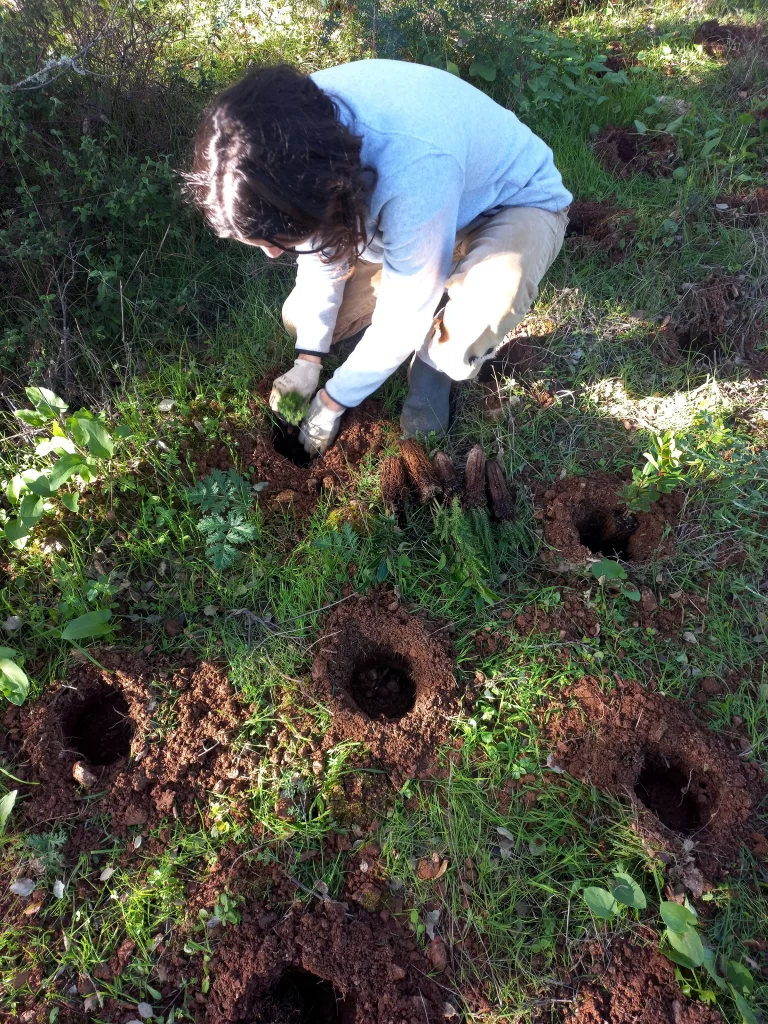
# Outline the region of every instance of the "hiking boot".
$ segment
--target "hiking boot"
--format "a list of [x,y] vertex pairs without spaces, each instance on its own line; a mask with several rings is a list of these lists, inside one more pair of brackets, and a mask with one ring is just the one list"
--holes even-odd
[[409,372],[409,391],[401,412],[400,423],[404,437],[434,434],[442,437],[447,431],[449,423],[451,378],[445,374],[431,367],[415,356]]

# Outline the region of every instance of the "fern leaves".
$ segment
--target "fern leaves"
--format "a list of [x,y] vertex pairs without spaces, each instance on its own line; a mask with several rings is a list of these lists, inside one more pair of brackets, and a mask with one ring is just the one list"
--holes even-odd
[[202,516],[197,525],[197,530],[205,537],[206,557],[216,571],[223,571],[231,567],[241,555],[239,547],[257,538],[259,534],[258,525],[245,521],[253,500],[253,490],[249,482],[233,470],[223,471],[215,468],[187,494],[189,501],[200,509]]

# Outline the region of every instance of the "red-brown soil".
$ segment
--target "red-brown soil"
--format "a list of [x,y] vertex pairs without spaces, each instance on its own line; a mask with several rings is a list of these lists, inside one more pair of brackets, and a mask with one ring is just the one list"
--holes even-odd
[[616,938],[606,946],[595,944],[588,950],[592,960],[593,979],[580,987],[574,1006],[566,1010],[564,1024],[724,1024],[721,1014],[702,1002],[687,1000],[675,979],[675,966],[652,945],[644,946],[622,938]]
[[656,337],[654,347],[662,360],[668,364],[679,362],[687,357],[722,358],[737,356],[756,371],[762,371],[768,363],[768,357],[757,348],[763,339],[764,323],[751,315],[748,295],[752,286],[744,276],[711,274],[701,282],[689,284],[684,288],[676,310],[665,320]]
[[[294,428],[275,431],[275,422],[262,405],[253,407],[254,422],[251,430],[233,430],[236,441],[237,457],[234,461],[229,446],[225,444],[193,455],[196,478],[201,479],[213,468],[228,469],[234,466],[240,471],[252,470],[253,482],[266,482],[268,486],[259,494],[262,507],[273,511],[292,510],[299,521],[313,509],[321,492],[338,491],[349,485],[365,456],[378,454],[396,435],[394,425],[385,419],[382,403],[370,399],[345,414],[338,439],[324,456],[310,461],[300,446]],[[282,371],[275,369],[255,388],[258,396],[268,396],[273,378]],[[297,464],[274,448],[274,438],[282,450],[289,452],[302,463]]]
[[434,760],[435,752],[448,736],[450,718],[457,713],[459,705],[450,642],[440,624],[423,616],[410,614],[389,591],[353,599],[330,612],[311,673],[316,696],[332,708],[334,743],[343,738],[364,742],[396,780],[420,775]]
[[641,813],[638,827],[649,840],[676,854],[679,867],[687,867],[692,856],[705,877],[713,880],[724,875],[743,845],[748,845],[756,828],[754,814],[767,791],[764,773],[757,764],[742,760],[725,738],[701,727],[689,709],[670,697],[646,691],[638,682],[618,680],[613,692],[606,694],[597,679],[586,677],[566,692],[576,705],[552,716],[545,727],[556,763],[571,774],[603,790],[628,798]]
[[199,1015],[200,1024],[396,1024],[436,1024],[444,1019],[446,994],[429,976],[431,967],[414,940],[406,935],[389,914],[373,915],[361,909],[347,910],[347,905],[328,901],[306,908],[297,903],[284,915],[256,905],[245,910],[241,926],[229,928],[209,966],[213,979],[206,1008]]
[[622,503],[620,494],[626,482],[620,478],[602,472],[582,477],[570,477],[558,482],[536,502],[543,511],[545,541],[554,550],[547,552],[546,559],[563,568],[607,557],[640,563],[652,557],[668,556],[674,549],[674,538],[663,537],[667,524],[674,525],[681,498],[678,493],[664,496],[647,512],[630,512]]
[[637,173],[646,173],[656,176],[670,176],[678,161],[678,144],[673,136],[665,134],[640,134],[632,129],[620,126],[610,125],[601,129],[594,141],[594,149],[599,161],[604,168],[621,178],[627,178]]
[[593,201],[575,201],[570,207],[567,235],[583,239],[583,243],[604,253],[613,260],[617,262],[625,258],[637,230],[637,224],[632,216],[635,211],[631,209],[618,207],[609,203]]
[[721,24],[716,18],[703,23],[697,28],[693,38],[694,43],[701,44],[706,52],[710,55],[719,56],[738,56],[748,49],[761,46],[765,40],[764,26],[758,25],[750,26],[727,24]]
[[[198,800],[205,806],[207,791],[232,792],[244,785],[242,765],[230,746],[236,726],[247,717],[243,707],[235,700],[225,672],[209,663],[191,663],[175,668],[159,657],[150,661],[134,654],[100,651],[95,658],[104,666],[103,670],[89,663],[76,665],[65,682],[53,687],[29,708],[9,711],[3,721],[18,741],[17,757],[25,764],[25,777],[37,782],[21,806],[30,824],[69,817],[82,820],[94,815],[109,814],[115,831],[122,832],[129,826],[153,823],[168,814],[191,820],[197,813]],[[154,713],[162,705],[162,719]]]
[[[725,194],[718,197],[715,212],[720,220],[734,226],[748,228],[757,226],[759,218],[768,215],[768,187],[758,187],[752,193],[738,194]],[[725,210],[717,209],[717,206],[728,206]]]

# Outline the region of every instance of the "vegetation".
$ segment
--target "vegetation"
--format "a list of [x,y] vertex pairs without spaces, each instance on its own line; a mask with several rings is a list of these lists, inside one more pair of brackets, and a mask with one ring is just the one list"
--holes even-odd
[[[484,992],[464,1006],[468,1022],[529,1021],[559,1005],[560,986],[589,944],[642,935],[672,960],[684,995],[714,1003],[732,1024],[768,1015],[768,870],[764,854],[744,849],[730,873],[699,897],[674,893],[631,804],[564,776],[544,738],[545,724],[562,709],[568,687],[585,676],[636,679],[690,705],[739,747],[742,761],[768,764],[766,449],[766,217],[742,212],[768,178],[768,52],[756,44],[717,51],[693,41],[696,26],[709,17],[753,26],[761,6],[747,2],[738,12],[717,0],[690,9],[677,0],[600,6],[557,0],[452,0],[438,8],[405,0],[255,4],[32,0],[0,7],[0,125],[6,148],[0,192],[0,283],[11,299],[0,308],[1,417],[0,497],[0,871],[0,1008],[13,1019],[35,1002],[53,1022],[58,1006],[84,1004],[97,1021],[111,999],[161,1024],[186,1021],[210,987],[218,942],[239,927],[245,902],[264,898],[273,867],[289,874],[302,901],[344,894],[351,856],[375,840],[383,873],[420,945],[450,936],[457,993]],[[444,447],[459,462],[479,442],[518,485],[517,519],[499,524],[457,502],[410,507],[401,519],[385,515],[378,486],[379,456],[367,455],[344,492],[323,486],[310,513],[274,496],[244,463],[243,438],[270,431],[271,419],[255,385],[292,351],[278,313],[292,283],[291,263],[211,236],[185,203],[179,183],[193,129],[205,102],[253,61],[291,60],[308,69],[375,55],[429,63],[458,74],[516,111],[548,142],[574,196],[632,212],[616,245],[569,237],[527,323],[530,364],[457,390],[458,418]],[[231,743],[255,768],[238,796],[200,789],[196,822],[173,818],[121,832],[105,815],[90,816],[94,843],[82,842],[73,817],[27,828],[23,811],[33,792],[14,717],[107,648],[177,661],[192,657],[223,664],[245,711]],[[379,585],[451,627],[460,690],[470,694],[432,778],[406,779],[380,813],[364,815],[344,787],[380,777],[356,742],[342,742],[318,755],[311,738],[327,734],[332,712],[316,700],[308,682],[328,606]],[[557,480],[599,471],[621,475],[630,512],[648,512],[669,494],[681,501],[673,555],[635,563],[608,554],[565,574],[553,570],[542,534],[541,494]],[[636,141],[672,135],[676,157],[669,174],[613,174],[596,155],[595,138],[609,124],[625,127]],[[736,281],[738,313],[700,347],[683,322],[688,293],[713,275]],[[147,711],[158,742],[174,731],[177,693],[159,676],[157,706]],[[162,950],[184,953],[196,969],[165,999]],[[558,629],[574,600],[597,625],[576,634]],[[376,396],[394,417],[407,387],[399,373]],[[102,981],[98,972],[127,943],[133,951],[123,970]],[[648,594],[671,626],[648,616]],[[680,344],[675,355],[664,348],[670,328]],[[436,856],[442,877],[418,867]],[[499,416],[485,415],[491,389]],[[236,864],[217,888],[216,870]]]

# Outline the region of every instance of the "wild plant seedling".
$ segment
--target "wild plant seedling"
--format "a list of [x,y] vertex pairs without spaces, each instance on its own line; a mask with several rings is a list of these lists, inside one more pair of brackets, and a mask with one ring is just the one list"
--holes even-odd
[[622,490],[621,498],[630,510],[648,512],[653,504],[659,500],[662,495],[670,493],[683,483],[685,476],[683,459],[684,451],[678,447],[674,432],[668,431],[662,435],[654,437],[652,451],[644,453],[646,463],[642,469],[633,468],[633,481]]
[[197,525],[198,530],[205,536],[206,556],[213,567],[220,572],[232,566],[242,554],[237,549],[244,544],[255,539],[259,534],[258,525],[245,521],[253,500],[253,487],[234,470],[223,471],[215,468],[187,494],[190,502],[199,508],[202,516]]
[[304,396],[297,392],[288,392],[280,397],[277,411],[280,417],[292,426],[298,426],[304,418],[309,407],[309,402]]

